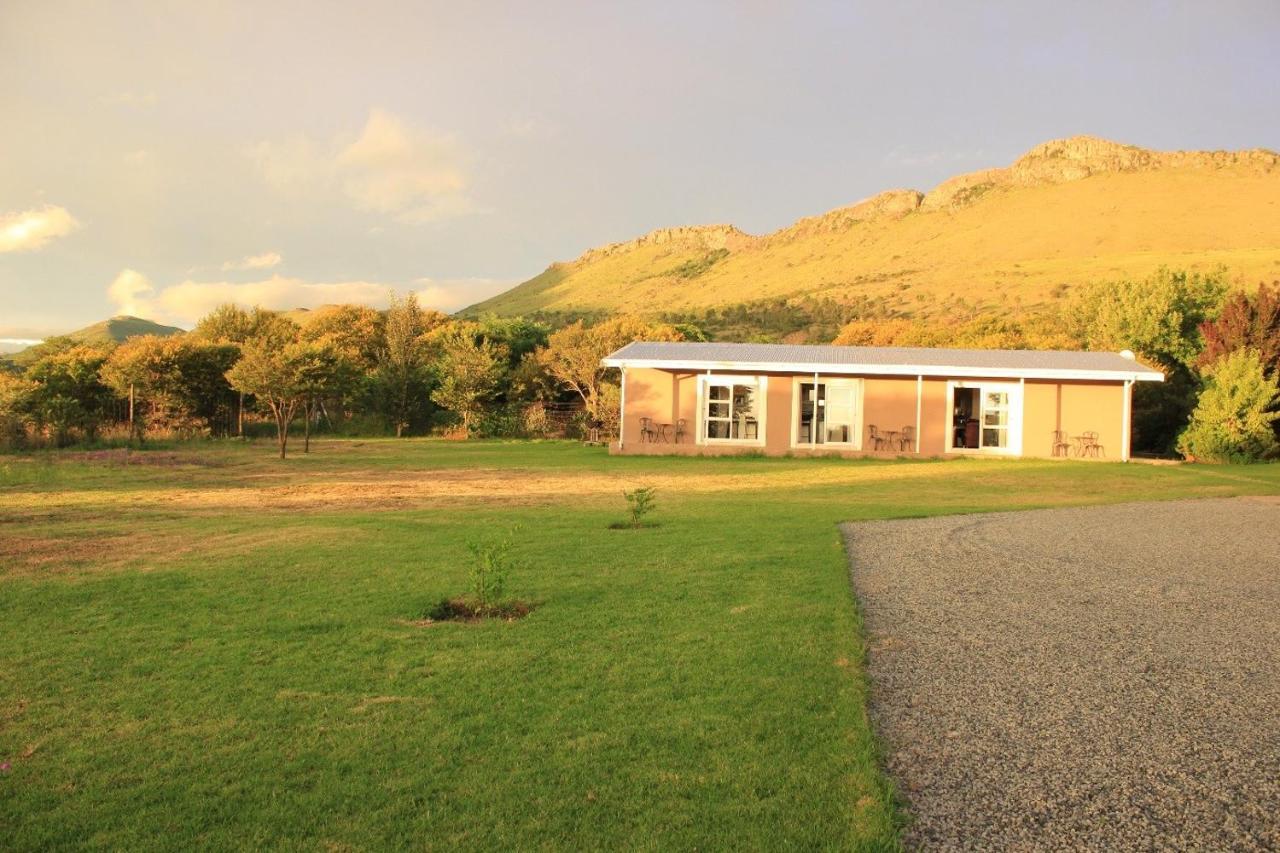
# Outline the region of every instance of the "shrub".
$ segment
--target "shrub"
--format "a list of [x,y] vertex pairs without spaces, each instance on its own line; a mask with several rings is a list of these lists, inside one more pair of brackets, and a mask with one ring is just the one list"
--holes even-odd
[[632,491],[623,493],[628,505],[631,526],[636,529],[644,525],[644,516],[655,508],[654,498],[656,493],[656,487],[650,486],[642,486]]
[[1178,451],[1191,459],[1213,462],[1249,462],[1275,455],[1280,448],[1271,424],[1280,417],[1273,409],[1280,394],[1280,386],[1276,377],[1267,377],[1257,350],[1241,349],[1223,356],[1206,371],[1206,382],[1188,426],[1178,439]]
[[504,599],[507,577],[513,566],[511,556],[516,530],[512,529],[504,536],[491,542],[469,542],[468,547],[473,557],[471,572],[471,594],[475,611],[479,615],[492,615],[500,612]]

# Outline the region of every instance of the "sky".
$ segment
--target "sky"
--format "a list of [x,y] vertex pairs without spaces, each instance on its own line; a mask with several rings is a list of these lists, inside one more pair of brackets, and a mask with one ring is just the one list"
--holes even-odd
[[124,312],[187,327],[215,305],[229,301],[280,309],[349,301],[385,306],[390,293],[417,292],[427,305],[450,311],[492,295],[590,247],[681,224],[730,223],[759,234],[897,186],[926,190],[953,174],[1007,164],[1041,141],[1084,133],[1158,149],[1280,148],[1280,2],[1126,2],[563,3],[87,2],[0,0],[0,342],[40,338]]

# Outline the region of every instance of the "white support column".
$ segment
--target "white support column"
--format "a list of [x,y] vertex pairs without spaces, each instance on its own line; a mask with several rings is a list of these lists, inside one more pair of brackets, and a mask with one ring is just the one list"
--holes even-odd
[[1124,386],[1122,408],[1122,461],[1128,462],[1130,458],[1131,446],[1131,413],[1133,380],[1125,380]]
[[620,390],[619,429],[619,437],[618,442],[619,450],[623,450],[625,437],[625,412],[626,390],[626,370],[625,366],[621,368]]
[[920,434],[921,430],[922,410],[923,382],[923,375],[917,375],[917,394],[916,411],[914,435],[914,450],[918,455],[921,445],[921,438]]
[[[1026,396],[1025,394],[1026,380],[1023,376],[1019,381],[1019,407],[1017,437],[1018,435],[1017,450],[1017,455],[1023,458],[1025,451]],[[1012,419],[1012,411],[1010,415]]]

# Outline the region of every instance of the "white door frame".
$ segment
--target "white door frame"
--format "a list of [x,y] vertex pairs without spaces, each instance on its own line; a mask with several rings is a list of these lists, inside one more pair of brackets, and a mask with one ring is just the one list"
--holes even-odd
[[[790,431],[790,446],[795,449],[820,450],[826,448],[834,450],[859,451],[862,449],[862,441],[865,382],[861,377],[815,375],[797,375],[792,377],[792,397]],[[803,443],[799,441],[799,419],[802,402],[800,388],[803,383],[818,384],[847,383],[853,387],[853,421],[850,425],[851,441],[843,442]]]
[[[1020,382],[973,380],[947,380],[946,404],[944,408],[945,428],[945,452],[961,454],[1014,456],[1022,456],[1024,417],[1024,385]],[[1008,448],[958,448],[954,446],[954,422],[955,390],[963,388],[978,388],[980,404],[986,391],[1002,391],[1008,394],[1009,437]],[[979,435],[981,441],[981,411],[979,411]]]
[[[768,375],[714,374],[708,372],[697,376],[696,444],[707,446],[765,447],[768,410],[767,394],[768,388]],[[750,384],[755,385],[757,392],[756,410],[757,432],[757,439],[710,439],[706,437],[707,385],[717,385]]]

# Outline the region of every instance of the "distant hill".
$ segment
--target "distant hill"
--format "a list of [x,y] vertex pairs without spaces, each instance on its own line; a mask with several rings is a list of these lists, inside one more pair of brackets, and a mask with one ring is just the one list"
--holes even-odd
[[[99,344],[120,343],[132,337],[147,335],[167,336],[185,333],[183,329],[156,323],[152,321],[127,315],[120,315],[68,333],[60,337],[67,337],[81,344]],[[13,363],[20,366],[27,364],[39,354],[39,344],[20,351],[7,357]]]
[[875,313],[928,318],[964,310],[1035,309],[1063,296],[1072,284],[1146,274],[1163,265],[1201,271],[1223,266],[1246,283],[1280,276],[1280,156],[1271,151],[1163,152],[1083,136],[1041,144],[1009,166],[952,177],[927,193],[895,189],[765,235],[750,235],[730,225],[663,228],[633,240],[590,249],[574,261],[559,263],[511,290],[462,311],[465,316],[489,312],[508,315],[542,312],[691,312],[767,299],[825,298],[868,307]]

